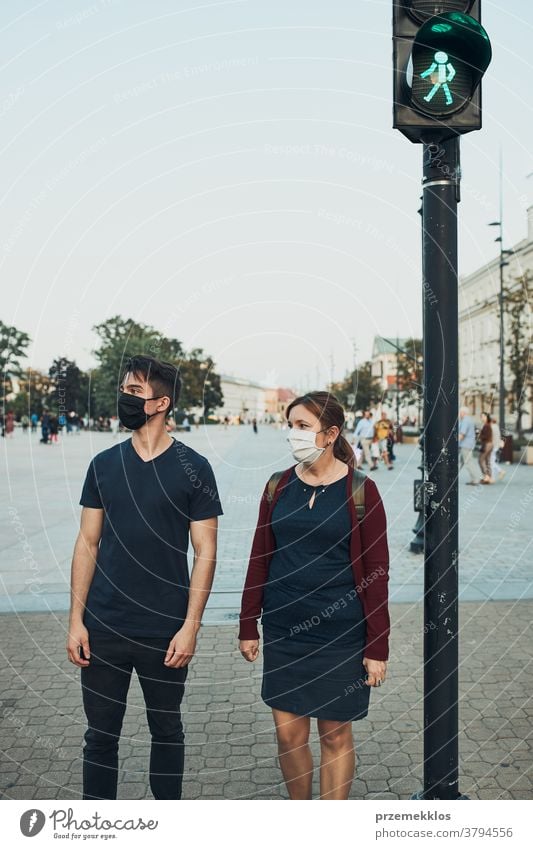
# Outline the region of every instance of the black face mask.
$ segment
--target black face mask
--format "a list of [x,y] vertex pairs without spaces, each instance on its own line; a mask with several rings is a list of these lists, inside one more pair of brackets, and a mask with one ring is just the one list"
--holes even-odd
[[123,426],[131,430],[135,430],[143,426],[147,421],[158,413],[147,414],[144,410],[144,405],[147,400],[154,400],[164,396],[155,396],[152,398],[144,398],[121,392],[118,399],[117,408],[119,419]]

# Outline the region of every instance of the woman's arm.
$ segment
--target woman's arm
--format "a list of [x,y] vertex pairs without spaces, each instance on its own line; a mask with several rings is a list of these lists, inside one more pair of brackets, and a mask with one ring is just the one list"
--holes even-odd
[[270,505],[267,495],[267,487],[266,485],[261,498],[257,525],[254,536],[241,603],[239,640],[252,640],[259,639],[259,633],[257,625],[257,620],[261,614],[262,610],[264,587],[268,573],[267,553],[265,547],[265,528]]
[[368,476],[365,481],[365,514],[360,526],[363,569],[366,586],[364,590],[365,608],[364,612],[367,626],[367,636],[364,656],[376,660],[387,660],[389,655],[388,641],[390,630],[390,621],[388,607],[389,554],[388,548],[386,518],[382,501],[375,482]]

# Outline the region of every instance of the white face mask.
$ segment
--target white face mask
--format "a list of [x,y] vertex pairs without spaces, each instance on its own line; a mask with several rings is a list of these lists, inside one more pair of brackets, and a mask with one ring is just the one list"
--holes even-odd
[[325,449],[316,445],[316,432],[293,428],[287,438],[291,448],[294,459],[300,462],[311,464],[316,461],[321,455]]

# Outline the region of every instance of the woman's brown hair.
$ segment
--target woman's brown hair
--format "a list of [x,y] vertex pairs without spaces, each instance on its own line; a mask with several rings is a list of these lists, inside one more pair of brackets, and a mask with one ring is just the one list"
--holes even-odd
[[313,391],[296,398],[287,406],[285,413],[288,421],[291,410],[296,406],[300,404],[317,417],[325,429],[334,426],[339,427],[339,434],[333,445],[333,453],[335,457],[353,467],[355,465],[354,458],[354,453],[349,442],[342,434],[345,423],[344,409],[336,397],[327,391]]

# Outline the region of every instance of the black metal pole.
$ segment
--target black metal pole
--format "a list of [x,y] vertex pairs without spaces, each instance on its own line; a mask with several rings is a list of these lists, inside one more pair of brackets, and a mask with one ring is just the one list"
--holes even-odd
[[454,799],[462,797],[458,789],[458,444],[457,430],[458,410],[458,288],[457,265],[457,205],[459,198],[459,140],[455,138],[439,144],[424,144],[423,195],[424,396],[424,503],[425,539],[424,634],[424,788],[421,796],[425,799]]
[[[414,535],[409,547],[411,552],[418,555],[424,552],[424,504],[423,500],[424,484],[423,478],[425,465],[424,462],[424,454],[423,439],[421,421],[421,396],[420,387],[418,387],[418,416],[419,448],[421,452],[421,463],[418,467],[422,474],[422,479],[415,480],[414,485],[414,508],[418,513],[415,526],[412,530]],[[423,264],[424,256],[424,243],[423,236],[424,232],[423,217],[423,197],[421,197],[421,205],[417,213],[421,216],[422,254],[422,280],[425,280]],[[423,326],[422,335],[423,339],[425,338],[424,325],[424,305],[423,303],[422,318]]]

